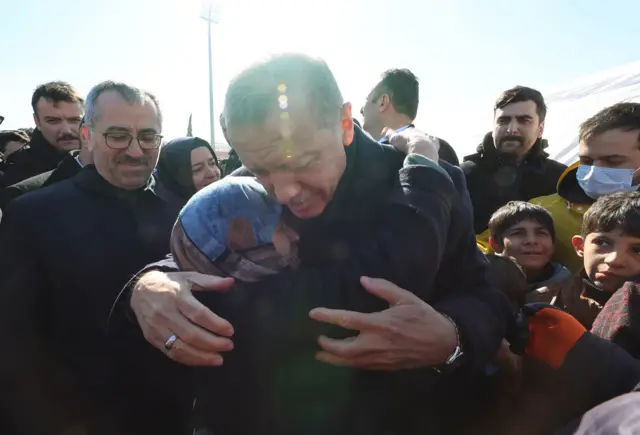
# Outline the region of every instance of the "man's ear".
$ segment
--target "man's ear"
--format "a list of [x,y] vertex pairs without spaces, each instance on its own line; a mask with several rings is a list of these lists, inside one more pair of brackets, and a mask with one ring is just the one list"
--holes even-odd
[[542,138],[544,131],[544,122],[541,122],[538,129],[538,138]]
[[391,105],[390,96],[387,94],[382,94],[379,98],[378,105],[379,108],[379,112],[383,112],[387,110]]
[[36,127],[40,128],[40,122],[38,117],[36,113],[33,113],[33,119],[36,126]]
[[504,251],[504,247],[500,244],[497,243],[493,237],[490,237],[489,240],[489,244],[494,251],[495,252],[499,254],[500,254]]
[[351,103],[347,102],[342,105],[341,112],[341,118],[342,140],[344,146],[349,146],[353,142],[354,136],[354,123],[352,115],[352,107]]
[[81,139],[83,143],[82,145],[88,147],[86,148],[93,152],[93,144],[91,140],[90,141],[92,133],[90,128],[85,124],[83,124],[80,129],[80,131]]
[[573,236],[571,240],[573,245],[576,252],[579,257],[583,257],[584,255],[584,241],[582,237],[577,235]]

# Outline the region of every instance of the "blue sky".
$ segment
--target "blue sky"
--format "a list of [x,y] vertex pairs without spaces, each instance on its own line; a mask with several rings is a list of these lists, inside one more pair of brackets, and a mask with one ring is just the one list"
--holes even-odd
[[[490,129],[493,102],[500,91],[517,84],[549,89],[578,77],[640,59],[638,50],[640,2],[631,0],[603,1],[533,0],[527,3],[502,0],[217,0],[220,22],[214,29],[214,95],[216,120],[222,107],[226,85],[236,72],[264,55],[286,51],[301,51],[324,57],[334,71],[346,98],[358,109],[383,70],[393,67],[409,67],[421,80],[421,105],[417,122],[422,128],[447,140],[463,155],[476,146],[459,140]],[[189,113],[194,112],[194,134],[209,138],[206,26],[199,16],[204,4],[198,0],[58,0],[0,1],[0,42],[0,113],[7,118],[2,128],[31,126],[30,95],[37,84],[54,79],[67,80],[85,94],[94,84],[106,79],[120,79],[152,91],[160,98],[165,114],[164,134],[168,138],[185,134]],[[215,140],[223,141],[219,129]]]

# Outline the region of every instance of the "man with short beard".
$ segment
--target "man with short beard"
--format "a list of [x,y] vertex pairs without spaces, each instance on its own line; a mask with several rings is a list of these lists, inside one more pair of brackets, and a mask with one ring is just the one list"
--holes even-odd
[[494,129],[485,136],[483,141],[477,148],[477,153],[465,157],[461,167],[464,171],[474,211],[474,224],[476,233],[479,234],[486,230],[491,216],[497,209],[511,201],[527,201],[536,197],[555,193],[557,180],[567,167],[563,164],[548,158],[549,156],[544,150],[549,144],[542,138],[547,108],[540,92],[529,87],[517,86],[503,92],[498,98],[494,107]]
[[33,116],[36,127],[30,142],[7,158],[2,170],[3,174],[0,177],[0,186],[5,187],[19,182],[27,178],[55,169],[70,150],[80,148],[79,128],[84,112],[84,101],[73,87],[65,82],[57,81],[43,84],[37,87],[32,97]]
[[[162,115],[156,97],[127,84],[108,81],[95,86],[88,95],[85,121],[81,128],[82,138],[93,160],[74,177],[17,198],[6,207],[0,230],[0,330],[7,331],[6,344],[10,350],[0,361],[0,402],[2,433],[38,435],[82,433],[89,435],[173,435],[186,433],[190,407],[194,401],[189,391],[173,392],[174,379],[162,374],[164,365],[145,363],[146,351],[131,353],[128,338],[113,342],[108,340],[105,331],[112,302],[130,278],[143,267],[166,253],[171,230],[179,209],[157,196],[152,173],[157,163],[162,136]],[[162,382],[146,383],[147,375]]]

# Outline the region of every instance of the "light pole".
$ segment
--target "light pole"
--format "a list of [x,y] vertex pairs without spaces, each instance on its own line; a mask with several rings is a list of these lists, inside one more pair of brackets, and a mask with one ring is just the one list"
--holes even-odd
[[213,79],[212,56],[212,25],[218,22],[217,18],[214,13],[212,0],[207,2],[206,15],[200,17],[207,22],[208,30],[208,47],[209,93],[210,128],[210,142],[215,152],[216,151],[214,114],[213,89]]

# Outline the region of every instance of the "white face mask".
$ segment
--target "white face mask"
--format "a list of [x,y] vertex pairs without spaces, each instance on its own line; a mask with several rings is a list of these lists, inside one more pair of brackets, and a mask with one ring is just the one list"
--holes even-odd
[[577,172],[577,178],[579,185],[588,196],[595,199],[605,195],[620,192],[637,190],[637,186],[632,186],[632,182],[633,176],[636,170],[630,169],[606,168],[584,165],[579,165]]

